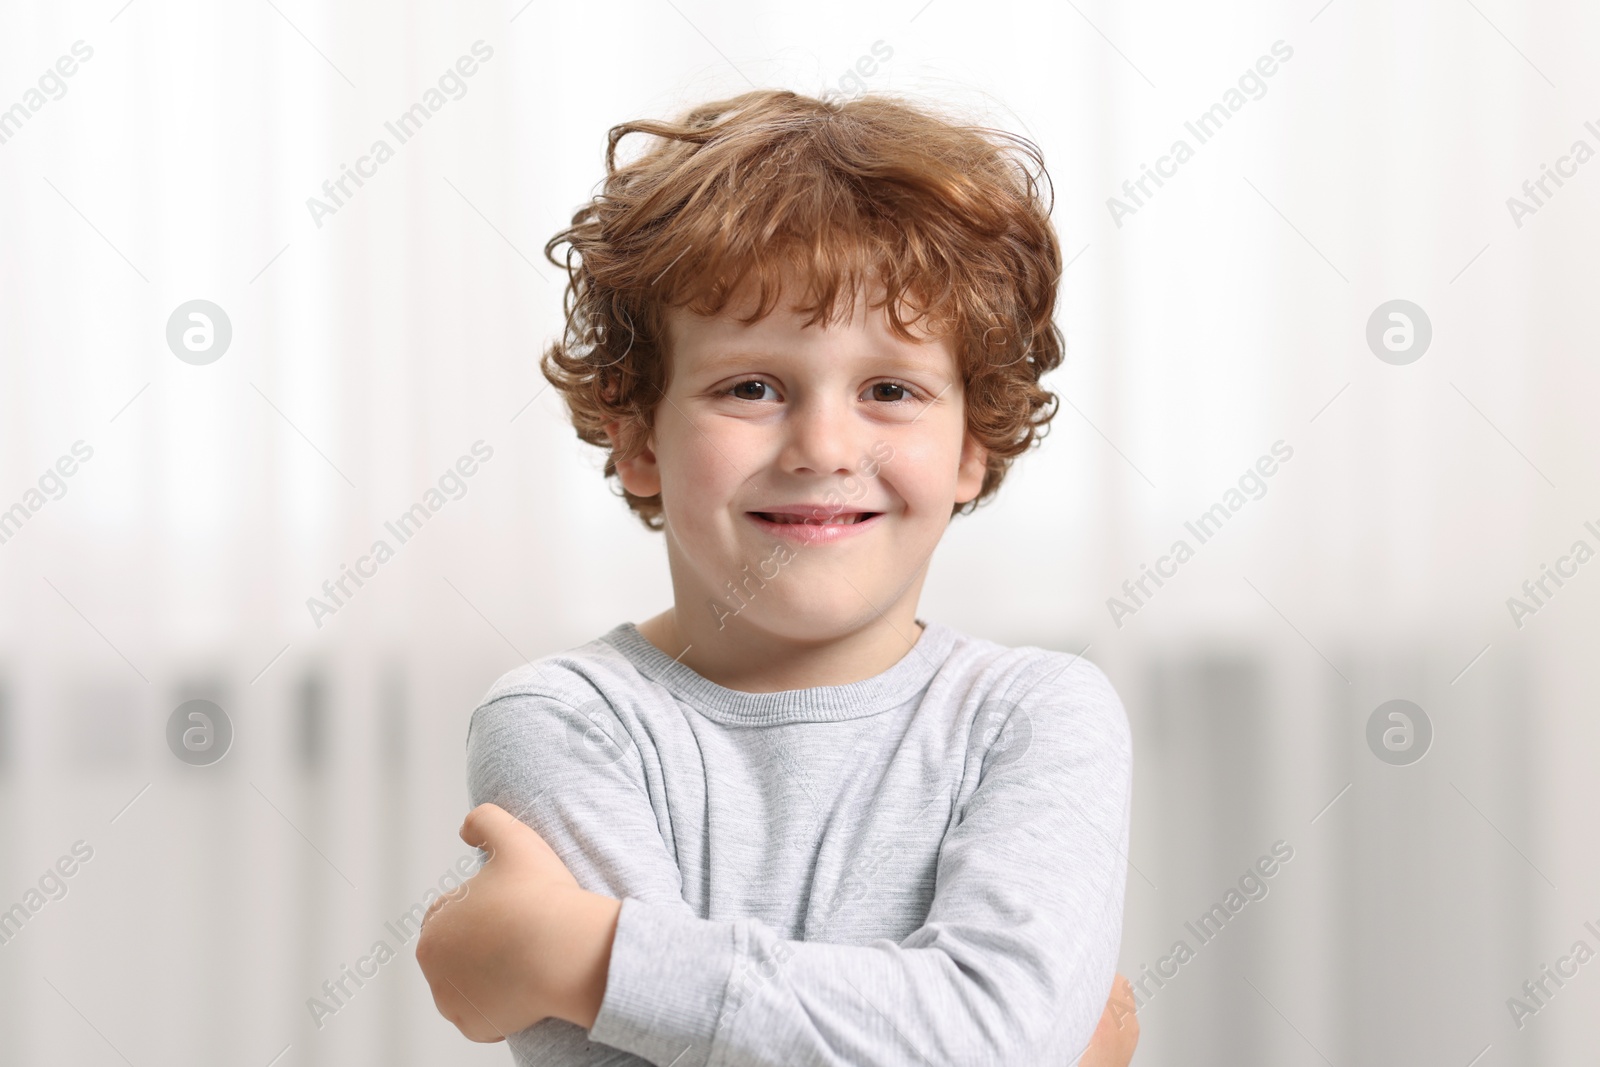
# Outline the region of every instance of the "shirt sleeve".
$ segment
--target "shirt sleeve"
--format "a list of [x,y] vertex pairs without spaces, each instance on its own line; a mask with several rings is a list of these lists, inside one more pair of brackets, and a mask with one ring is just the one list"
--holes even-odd
[[670,905],[632,898],[623,900],[602,1003],[590,1037],[664,1067],[788,1067],[799,1064],[833,1067],[924,1067],[933,1064],[1033,1066],[1073,1062],[1090,1040],[1109,994],[1120,946],[1131,794],[1131,737],[1122,704],[1102,671],[1074,658],[1005,710],[997,735],[939,853],[934,900],[923,925],[898,944],[883,939],[859,946],[787,940],[756,919],[705,920]]
[[[551,697],[522,693],[491,699],[472,713],[467,740],[467,780],[471,806],[493,802],[529,825],[550,845],[583,889],[613,897],[647,902],[662,915],[695,916],[682,897],[681,878],[646,795],[643,766],[638,749],[603,700],[573,705]],[[644,1067],[648,1060],[590,1039],[582,1028],[552,1017],[507,1038],[517,1063],[548,1067]]]

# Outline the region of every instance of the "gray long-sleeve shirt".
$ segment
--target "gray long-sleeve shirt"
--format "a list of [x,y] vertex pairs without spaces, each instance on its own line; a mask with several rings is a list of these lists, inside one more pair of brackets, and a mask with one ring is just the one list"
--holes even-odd
[[590,1031],[552,1018],[509,1037],[520,1067],[576,1065],[914,1067],[1066,1067],[1087,1045],[1110,992],[1120,941],[1131,796],[1131,740],[1125,712],[1106,675],[1086,659],[1033,647],[1008,648],[930,621],[912,649],[889,670],[855,683],[757,695],[720,687],[660,651],[629,622],[582,646],[511,670],[494,685],[470,720],[467,747],[470,802],[494,802],[522,819],[549,843],[584,888],[623,899],[602,1006]]

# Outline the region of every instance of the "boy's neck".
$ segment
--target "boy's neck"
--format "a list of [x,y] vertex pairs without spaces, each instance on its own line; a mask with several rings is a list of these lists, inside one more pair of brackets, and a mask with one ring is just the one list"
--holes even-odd
[[636,626],[640,633],[657,648],[718,686],[743,692],[760,693],[851,684],[886,672],[908,654],[926,627],[915,620],[914,604],[903,621],[880,615],[864,627],[829,640],[801,642],[747,624],[727,626],[719,630],[712,619],[698,633],[671,608]]

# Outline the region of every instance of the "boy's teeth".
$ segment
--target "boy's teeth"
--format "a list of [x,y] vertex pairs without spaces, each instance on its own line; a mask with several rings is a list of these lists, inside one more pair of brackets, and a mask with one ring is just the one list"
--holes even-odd
[[771,514],[764,516],[771,521],[783,524],[831,525],[838,524],[853,524],[861,520],[864,516],[858,512],[847,515],[835,516],[826,520],[816,520],[797,515],[781,514]]

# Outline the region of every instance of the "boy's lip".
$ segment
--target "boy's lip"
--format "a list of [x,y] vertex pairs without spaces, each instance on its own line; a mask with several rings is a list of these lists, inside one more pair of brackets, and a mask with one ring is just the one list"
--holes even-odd
[[838,504],[820,503],[802,503],[798,504],[767,507],[759,509],[751,509],[749,514],[774,514],[796,516],[811,518],[821,515],[831,518],[843,515],[868,514],[879,514],[869,509],[843,509]]
[[[884,514],[875,512],[833,510],[820,507],[786,507],[769,509],[764,512],[747,512],[747,518],[758,528],[771,535],[804,544],[830,544],[856,535],[876,526]],[[841,516],[860,515],[866,516],[854,522],[819,524],[800,522],[774,522],[763,515],[779,514],[811,517],[817,510],[832,518]]]

